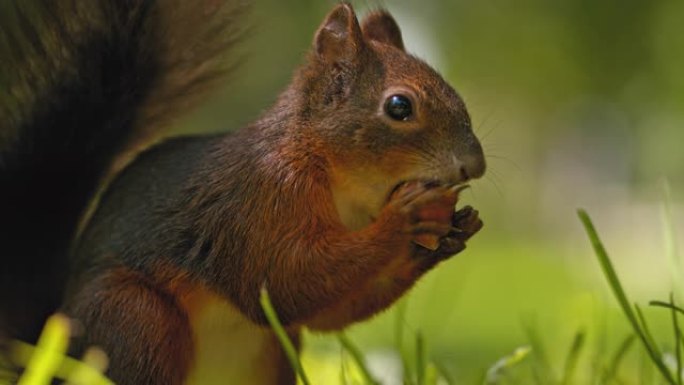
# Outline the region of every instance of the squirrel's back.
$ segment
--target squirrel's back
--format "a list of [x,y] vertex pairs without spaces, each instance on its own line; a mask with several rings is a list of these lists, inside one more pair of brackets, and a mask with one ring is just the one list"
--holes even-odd
[[112,167],[113,160],[134,143],[158,135],[164,122],[185,108],[233,65],[228,56],[239,34],[238,22],[245,7],[236,1],[212,1],[190,2],[179,0],[138,1],[130,0],[17,0],[0,3],[0,168],[0,335],[32,340],[45,316],[54,311],[62,298],[68,254],[80,220],[103,179]]

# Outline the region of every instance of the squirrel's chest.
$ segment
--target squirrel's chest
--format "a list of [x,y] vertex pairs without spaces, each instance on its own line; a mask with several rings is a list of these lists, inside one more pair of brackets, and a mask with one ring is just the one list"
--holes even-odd
[[215,384],[230,384],[261,385],[277,383],[277,370],[269,370],[275,366],[274,361],[278,361],[274,355],[273,338],[270,330],[258,326],[249,321],[232,305],[212,294],[203,291],[191,295],[185,301],[193,330],[195,346],[194,360],[186,384],[210,385]]

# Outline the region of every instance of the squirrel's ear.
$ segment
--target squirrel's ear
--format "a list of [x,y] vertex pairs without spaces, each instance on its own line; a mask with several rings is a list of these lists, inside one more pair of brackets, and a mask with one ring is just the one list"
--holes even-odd
[[364,43],[361,29],[353,9],[349,3],[344,2],[336,6],[328,15],[318,30],[315,37],[315,50],[317,55],[326,62],[352,61],[359,53],[363,48]]
[[363,34],[368,40],[372,40],[380,42],[384,44],[391,45],[403,51],[404,47],[403,41],[400,29],[394,18],[385,10],[381,10],[371,13],[365,17],[362,24],[362,28]]

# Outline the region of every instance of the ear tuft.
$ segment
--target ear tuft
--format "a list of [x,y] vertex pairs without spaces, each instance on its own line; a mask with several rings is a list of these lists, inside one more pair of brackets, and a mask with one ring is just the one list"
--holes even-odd
[[360,27],[356,16],[352,7],[349,3],[343,2],[335,7],[328,15],[317,31],[315,39],[315,48],[316,52],[324,61],[328,62],[351,61],[358,55],[363,46],[363,39]]
[[387,10],[380,10],[371,13],[364,18],[362,26],[363,35],[369,40],[376,41],[385,44],[393,46],[401,50],[405,50],[400,29],[395,20]]

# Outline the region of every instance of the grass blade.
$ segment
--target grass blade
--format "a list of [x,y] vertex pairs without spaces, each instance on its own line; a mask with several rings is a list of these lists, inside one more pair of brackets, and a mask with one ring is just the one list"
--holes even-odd
[[[111,385],[115,384],[102,373],[106,370],[107,358],[103,351],[98,353],[99,357],[93,357],[93,351],[98,351],[97,349],[91,348],[89,353],[84,356],[81,361],[65,355],[59,358],[60,364],[51,374],[43,373],[55,379],[65,380],[64,384],[75,385]],[[35,346],[19,341],[13,342],[12,352],[13,356],[17,362],[29,362],[36,354],[40,350],[40,346]],[[0,384],[7,384],[15,382],[3,382],[4,379],[0,379]]]
[[425,385],[426,375],[426,360],[425,353],[424,340],[421,332],[417,330],[416,335],[416,363],[417,385]]
[[[640,310],[637,306],[635,312],[632,308],[628,299],[624,291],[610,259],[589,216],[584,210],[580,209],[578,215],[587,233],[604,274],[625,316],[634,330],[649,354],[649,356],[661,374],[669,384],[675,385],[676,383],[670,371],[664,363],[657,347],[654,343]],[[638,320],[636,313],[641,317]]]
[[562,385],[567,385],[571,383],[580,353],[584,345],[585,339],[585,332],[581,330],[578,330],[574,337],[572,344],[567,356],[563,373],[560,383]]
[[17,385],[45,385],[50,384],[53,376],[58,369],[67,350],[70,331],[69,321],[67,317],[58,314],[52,316],[48,319],[34,351],[26,365],[25,372],[19,380]]
[[276,336],[284,350],[291,365],[304,385],[311,385],[299,359],[298,353],[286,331],[279,320],[271,302],[270,298],[266,289],[262,287],[260,291],[260,304],[265,313],[267,319]]
[[439,371],[434,363],[431,362],[426,365],[425,385],[438,385],[439,379]]
[[486,371],[485,378],[483,382],[486,385],[490,385],[497,384],[504,372],[521,362],[533,351],[529,346],[523,346],[518,348],[511,354],[500,359]]
[[649,305],[657,307],[662,307],[673,310],[682,314],[684,314],[684,309],[680,307],[675,304],[670,303],[656,300],[649,301]]
[[[682,314],[684,314],[684,309],[680,307],[675,304],[671,304],[666,302],[654,300],[649,302],[649,305],[657,307],[663,307],[669,309],[670,309],[675,312]],[[680,333],[679,337],[679,343],[683,345],[684,347],[684,334]]]
[[347,365],[346,361],[347,361],[346,355],[343,350],[342,352],[341,350],[340,359],[340,381],[342,385],[350,385],[350,382],[348,378],[347,371]]
[[114,385],[114,382],[104,377],[103,373],[105,372],[108,365],[108,358],[105,352],[97,348],[89,348],[85,353],[81,359],[81,362],[74,360],[75,365],[73,369],[69,371],[70,373],[64,384],[67,385]]
[[658,362],[666,367],[662,359],[663,355],[654,339],[641,309],[639,305],[634,303],[634,307],[644,338],[648,341],[649,347],[649,351],[651,351],[653,356],[658,357]]
[[639,380],[638,384],[655,384],[661,382],[656,382],[657,376],[650,355],[648,351],[642,348],[639,355]]
[[677,364],[675,376],[678,385],[682,385],[682,361],[681,342],[680,344],[681,336],[681,330],[679,326],[677,314],[675,309],[674,296],[671,292],[670,297],[670,304],[672,305],[671,312],[672,319],[674,332],[674,337],[676,364]]
[[538,333],[534,321],[530,319],[523,322],[523,328],[528,340],[531,345],[531,350],[533,358],[532,370],[537,384],[556,383],[556,376],[552,368],[544,345]]
[[666,256],[670,266],[669,270],[671,274],[672,283],[677,289],[677,294],[684,294],[684,276],[682,273],[682,265],[677,242],[677,233],[673,217],[672,203],[669,184],[665,178],[662,183],[663,192],[662,216],[664,239],[664,247]]
[[435,362],[435,366],[441,379],[448,385],[455,385],[456,383],[455,379],[453,377],[450,372],[444,365],[439,362]]
[[649,305],[657,307],[662,307],[670,310],[672,319],[675,342],[675,350],[676,370],[675,377],[678,385],[682,385],[682,353],[681,349],[684,342],[680,327],[678,321],[677,313],[681,313],[684,314],[684,310],[676,305],[674,299],[674,294],[670,292],[670,302],[656,301],[650,301]]
[[619,346],[612,359],[602,379],[601,384],[607,384],[615,378],[618,372],[619,367],[624,357],[627,353],[633,344],[636,339],[636,335],[631,334],[625,338]]
[[346,351],[350,354],[356,365],[359,369],[363,378],[364,384],[375,385],[381,385],[378,381],[374,379],[367,366],[363,355],[358,347],[352,343],[350,339],[343,333],[338,333],[337,336],[338,340]]
[[605,358],[609,355],[607,350],[608,340],[608,329],[605,315],[595,318],[594,323],[595,332],[594,347],[591,354],[590,367],[589,384],[594,385],[604,385],[603,379],[604,380],[607,367],[607,363]]
[[407,349],[404,343],[405,328],[408,303],[408,298],[404,298],[399,301],[395,307],[394,331],[395,335],[395,345],[402,361],[404,381],[405,385],[410,385],[414,384],[414,374],[411,366]]
[[578,214],[582,222],[589,237],[601,267],[608,282],[610,287],[614,294],[626,317],[639,334],[641,332],[635,315],[614,269],[606,251],[589,217],[584,210],[579,210]]

